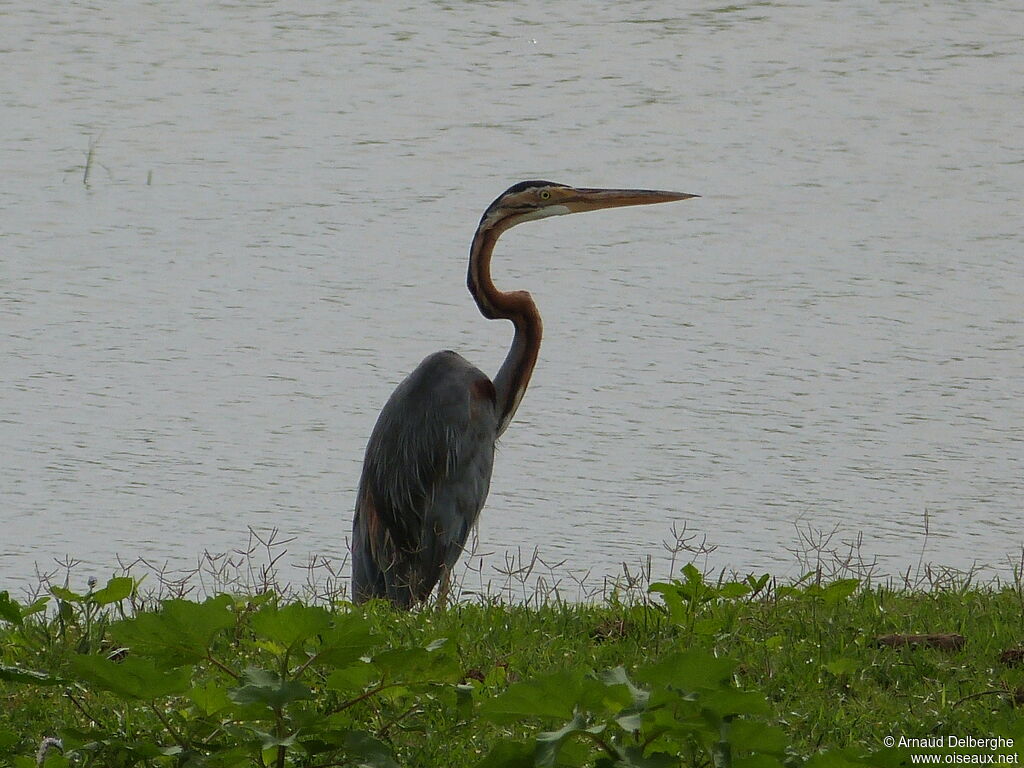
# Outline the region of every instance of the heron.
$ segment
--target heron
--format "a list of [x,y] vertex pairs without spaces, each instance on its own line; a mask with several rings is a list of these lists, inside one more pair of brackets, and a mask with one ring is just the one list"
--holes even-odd
[[467,286],[484,318],[510,320],[515,328],[511,347],[493,380],[454,351],[432,353],[396,388],[379,415],[368,442],[356,499],[352,544],[352,597],[356,603],[380,597],[403,609],[426,600],[440,580],[440,595],[446,594],[451,572],[461,554],[488,495],[496,443],[509,425],[522,400],[538,358],[543,326],[537,306],[528,291],[500,291],[493,283],[490,269],[493,250],[500,235],[518,224],[554,216],[610,208],[684,200],[698,195],[656,190],[579,188],[538,179],[514,184],[492,202],[481,217],[470,247]]

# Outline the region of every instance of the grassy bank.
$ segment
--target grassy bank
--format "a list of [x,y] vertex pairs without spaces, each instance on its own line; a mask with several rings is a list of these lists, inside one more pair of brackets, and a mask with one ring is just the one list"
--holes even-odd
[[[781,585],[766,577],[712,582],[690,565],[674,581],[652,585],[647,600],[580,605],[552,602],[530,607],[481,601],[398,614],[387,607],[309,606],[269,594],[143,603],[132,578],[118,578],[83,595],[59,588],[33,603],[0,596],[0,765],[34,766],[44,738],[61,738],[63,750],[49,750],[44,765],[332,766],[721,765],[902,765],[929,749],[898,746],[900,739],[942,739],[949,762],[1013,761],[1024,739],[1020,706],[1024,706],[1024,591],[1020,586],[956,584],[926,591],[862,584],[850,579]],[[950,737],[1004,741],[949,748]]]

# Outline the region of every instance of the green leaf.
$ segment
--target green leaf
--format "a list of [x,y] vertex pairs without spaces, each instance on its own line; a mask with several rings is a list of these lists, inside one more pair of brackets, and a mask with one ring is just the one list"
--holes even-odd
[[312,698],[312,691],[305,685],[295,681],[283,680],[276,672],[250,667],[243,672],[241,680],[242,685],[232,689],[228,693],[229,698],[236,703],[244,705],[251,704],[262,704],[276,711],[293,701]]
[[317,663],[330,665],[336,667],[344,667],[357,661],[373,647],[375,640],[369,620],[365,616],[355,613],[334,616],[334,625],[321,635],[321,646],[317,654]]
[[363,692],[370,684],[380,680],[381,674],[377,667],[369,663],[358,661],[348,666],[334,671],[327,677],[326,686],[330,689],[343,694],[358,694]]
[[266,605],[253,615],[250,620],[252,629],[257,635],[281,644],[286,648],[290,649],[310,638],[327,631],[331,623],[331,615],[323,608],[295,603],[291,603],[281,608],[271,604]]
[[514,684],[497,697],[484,701],[480,709],[480,716],[499,722],[516,722],[524,717],[549,718],[563,721],[573,716],[573,711],[583,687],[583,673],[579,670],[564,670],[556,673]]
[[591,727],[587,727],[585,718],[577,712],[571,720],[558,730],[547,732],[542,732],[537,735],[537,746],[535,756],[536,765],[547,767],[554,766],[565,741],[573,735],[584,732],[597,735],[603,732],[605,728],[603,724]]
[[256,731],[260,739],[261,747],[264,751],[272,748],[281,747],[289,748],[295,745],[296,741],[296,734],[290,734],[286,736],[280,736],[262,731]]
[[228,696],[227,689],[212,682],[208,682],[203,685],[194,688],[188,693],[188,697],[202,714],[209,716],[217,713],[229,707],[231,702]]
[[5,730],[0,730],[0,753],[5,753],[12,747],[19,743],[20,739],[15,733]]
[[[867,765],[882,767],[889,765],[897,765],[901,763],[894,763],[881,760],[877,763],[871,761],[871,758],[867,758],[854,748],[847,748],[840,750],[827,750],[819,752],[809,758],[803,768],[862,768]],[[884,752],[900,754],[898,750],[884,750]],[[872,758],[880,756],[881,752],[872,756]]]
[[670,654],[655,663],[637,671],[636,676],[641,681],[663,685],[669,685],[682,690],[717,689],[728,684],[737,665],[733,660],[715,657],[705,652],[693,650]]
[[130,656],[120,663],[116,663],[99,656],[88,656],[80,655],[71,657],[69,666],[80,681],[129,698],[151,700],[164,696],[184,693],[189,688],[191,671],[187,669],[167,669],[154,663],[153,659],[148,659]]
[[753,593],[758,593],[767,585],[771,578],[771,573],[764,573],[759,577],[755,577],[751,574],[748,574],[744,581],[751,587]]
[[629,705],[641,709],[646,707],[650,695],[647,690],[637,687],[629,678],[624,667],[619,666],[597,674],[597,679],[608,687],[621,687],[626,696],[625,700],[617,696],[613,699],[617,702],[621,701],[623,707]]
[[386,650],[374,656],[372,662],[388,680],[402,680],[417,681],[428,679],[432,682],[454,682],[461,678],[462,670],[449,651],[436,641],[426,648],[402,648]]
[[642,748],[636,747],[628,747],[622,750],[620,760],[615,764],[617,768],[678,768],[680,761],[679,756],[665,753],[655,753],[644,757]]
[[696,584],[703,584],[704,581],[703,576],[698,568],[692,563],[687,563],[681,570],[681,571],[685,578],[687,584],[695,585]]
[[75,610],[72,604],[66,601],[60,600],[58,602],[58,615],[61,620],[65,622],[71,622],[74,617]]
[[853,658],[845,656],[842,656],[834,660],[823,665],[828,672],[837,677],[841,677],[851,675],[860,670],[862,665],[859,661]]
[[726,624],[726,620],[720,616],[711,616],[695,622],[693,626],[693,630],[696,635],[704,637],[712,637],[722,632]]
[[161,659],[166,665],[179,666],[195,663],[207,657],[209,648],[218,633],[234,625],[235,619],[229,608],[233,600],[227,595],[221,595],[199,603],[183,600],[169,600],[164,602],[160,611],[156,613],[141,613],[134,617],[112,624],[109,631],[115,643],[129,647],[133,655],[146,656]]
[[821,594],[823,600],[826,605],[833,606],[838,604],[846,600],[856,591],[860,584],[859,579],[842,579],[834,582],[825,587]]
[[456,702],[456,713],[459,720],[468,722],[472,718],[473,696],[474,687],[471,685],[462,684],[455,686]]
[[754,691],[744,691],[733,689],[721,689],[723,690],[710,691],[700,697],[700,702],[705,708],[724,718],[735,715],[766,715],[771,713],[764,694]]
[[93,593],[89,596],[89,600],[97,605],[105,605],[118,602],[130,596],[135,588],[136,584],[135,580],[130,577],[114,577],[109,580],[105,587]]
[[49,591],[56,597],[67,602],[71,602],[80,603],[85,601],[86,597],[71,590],[64,587],[52,586]]
[[785,768],[785,764],[776,756],[764,754],[755,754],[757,755],[744,756],[733,758],[731,764],[733,768]]
[[344,750],[347,761],[362,768],[401,768],[395,759],[393,752],[390,747],[371,734],[363,731],[351,731],[346,736],[344,742]]
[[29,605],[22,607],[22,618],[38,613],[43,612],[50,600],[50,596],[42,596]]
[[720,587],[718,591],[719,597],[730,600],[733,600],[745,597],[751,593],[751,586],[746,583],[738,582],[728,582]]
[[65,682],[62,678],[55,676],[45,672],[24,669],[19,667],[0,664],[0,680],[9,682],[26,683],[36,685],[46,686],[59,685]]
[[484,759],[477,764],[476,768],[534,768],[535,764],[534,759],[535,745],[531,743],[507,741],[505,740],[494,745]]
[[444,637],[440,637],[430,642],[425,648],[426,651],[431,652],[437,651],[446,646],[448,642],[448,638]]
[[687,614],[686,608],[683,603],[678,584],[671,584],[662,582],[658,582],[650,585],[647,592],[652,593],[660,594],[668,611],[669,617],[673,623],[680,624],[685,621]]
[[789,742],[785,733],[780,729],[758,720],[746,719],[736,719],[731,722],[729,728],[729,739],[732,745],[734,755],[738,752],[761,753],[773,755],[784,755]]
[[617,725],[625,731],[629,733],[637,733],[644,727],[644,711],[635,709],[618,714],[614,721]]
[[23,621],[23,614],[22,609],[19,603],[11,599],[7,590],[0,592],[0,619],[16,625],[21,625]]

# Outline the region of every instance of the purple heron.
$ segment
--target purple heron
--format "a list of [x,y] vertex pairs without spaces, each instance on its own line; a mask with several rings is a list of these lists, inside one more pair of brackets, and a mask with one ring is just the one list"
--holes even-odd
[[404,609],[425,600],[441,579],[443,591],[488,495],[496,441],[508,427],[521,401],[537,361],[542,335],[542,321],[536,305],[528,291],[500,292],[491,280],[490,267],[495,242],[503,232],[521,223],[559,215],[609,208],[684,200],[697,195],[655,190],[578,188],[537,180],[520,182],[506,190],[484,211],[470,248],[467,286],[484,318],[511,320],[515,328],[511,347],[493,381],[454,351],[441,351],[428,356],[396,389],[382,410],[368,442],[357,497],[353,527],[353,599],[358,602],[381,597]]

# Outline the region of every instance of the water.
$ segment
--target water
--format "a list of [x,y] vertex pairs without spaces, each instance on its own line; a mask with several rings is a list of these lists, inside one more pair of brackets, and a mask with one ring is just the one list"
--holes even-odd
[[366,437],[391,388],[430,351],[452,347],[491,373],[504,357],[511,329],[480,318],[463,285],[469,240],[482,208],[510,182],[538,177],[585,185],[671,188],[703,195],[684,203],[555,219],[518,228],[503,238],[494,261],[498,286],[530,288],[542,310],[547,333],[531,389],[502,443],[478,537],[486,571],[518,547],[599,577],[654,554],[657,576],[668,567],[662,544],[673,522],[719,546],[705,563],[740,571],[796,572],[797,529],[838,530],[831,546],[862,534],[861,553],[890,574],[924,562],[1005,573],[1024,545],[1024,366],[1022,362],[1024,131],[1024,14],[1018,2],[858,2],[839,4],[701,5],[689,13],[661,3],[436,2],[397,10],[373,2],[233,3],[203,9],[172,3],[53,6],[14,2],[0,10],[0,224],[4,407],[0,414],[1,580],[23,586],[65,554],[83,560],[76,577],[110,574],[117,555],[180,567],[245,543],[249,526],[291,537],[285,567],[316,554],[342,559]]

